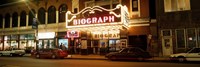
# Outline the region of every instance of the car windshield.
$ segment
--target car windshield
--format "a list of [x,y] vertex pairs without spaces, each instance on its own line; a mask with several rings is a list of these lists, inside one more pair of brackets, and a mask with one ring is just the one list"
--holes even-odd
[[191,50],[190,49],[189,53],[199,53],[200,52],[200,48],[195,48]]
[[128,52],[128,48],[125,48],[119,51],[121,53]]

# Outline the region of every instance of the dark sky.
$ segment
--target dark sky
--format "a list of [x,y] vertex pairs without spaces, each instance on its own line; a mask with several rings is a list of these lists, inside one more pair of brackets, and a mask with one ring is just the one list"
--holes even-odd
[[0,0],[0,7],[3,7],[7,4],[12,3],[18,1],[20,0]]
[[17,1],[19,0],[0,0],[0,4],[3,5],[1,4],[5,4]]

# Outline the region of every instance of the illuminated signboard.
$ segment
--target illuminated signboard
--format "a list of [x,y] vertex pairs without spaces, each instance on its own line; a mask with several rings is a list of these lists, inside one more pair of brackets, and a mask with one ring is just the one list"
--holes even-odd
[[115,22],[115,17],[113,16],[102,16],[98,17],[94,17],[88,18],[78,19],[74,19],[73,21],[73,25],[80,25],[93,24],[106,23],[111,22]]
[[121,25],[128,26],[128,13],[127,8],[126,6],[118,5],[117,4],[116,8],[112,9],[106,9],[102,7],[98,6],[88,7],[85,8],[79,12],[74,14],[69,11],[66,14],[66,28],[74,27],[89,26],[96,26],[101,25],[99,26],[106,25]]
[[95,39],[120,39],[120,31],[118,30],[112,30],[108,31],[93,31],[92,34],[92,38]]
[[67,37],[70,38],[76,38],[80,36],[80,35],[79,31],[67,31]]
[[53,38],[55,37],[55,32],[44,32],[42,33],[38,33],[38,39],[42,39]]

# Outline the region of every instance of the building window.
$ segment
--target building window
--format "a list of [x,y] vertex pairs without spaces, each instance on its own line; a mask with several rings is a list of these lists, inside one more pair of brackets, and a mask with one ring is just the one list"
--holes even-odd
[[56,8],[54,6],[50,6],[52,7],[49,7],[48,12],[48,22],[49,24],[54,23],[56,23]]
[[13,12],[12,19],[12,27],[18,27],[18,15],[16,11],[14,14]]
[[165,12],[169,12],[178,11],[190,10],[190,0],[164,0],[164,4]]
[[171,36],[171,31],[169,30],[163,30],[162,32],[162,36]]
[[26,26],[26,12],[24,11],[22,11],[20,15],[20,26]]
[[177,43],[176,41],[177,44],[177,48],[185,48],[186,47],[185,44],[186,44],[185,40],[186,42],[185,37],[185,33],[184,29],[179,29],[181,30],[176,30],[176,39]]
[[138,0],[132,0],[132,11],[138,11]]
[[197,38],[195,29],[187,29],[187,48],[192,48],[197,47],[196,44]]
[[5,17],[5,28],[10,28],[10,14],[7,13]]
[[29,11],[29,20],[28,25],[31,26],[33,22],[33,18],[35,18],[35,10],[31,9],[33,10]]
[[45,12],[46,12],[44,8],[40,8],[38,11],[38,19],[40,24],[45,24]]
[[65,22],[65,13],[67,12],[68,8],[66,4],[64,4],[60,6],[59,11],[59,22]]
[[77,13],[78,12],[78,8],[74,8],[74,13]]
[[4,16],[0,15],[0,29],[3,28],[3,17]]

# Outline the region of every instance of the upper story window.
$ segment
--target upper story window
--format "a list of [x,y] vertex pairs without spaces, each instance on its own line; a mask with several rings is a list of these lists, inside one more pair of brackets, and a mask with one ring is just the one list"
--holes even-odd
[[20,15],[20,26],[26,26],[26,12],[24,11],[22,11]]
[[68,8],[66,4],[62,4],[59,8],[59,22],[65,22],[65,15],[68,9]]
[[18,27],[18,13],[16,11],[14,14],[13,12],[12,19],[12,27]]
[[56,23],[56,8],[54,6],[50,6],[52,7],[49,7],[48,12],[48,24],[55,23]]
[[8,12],[5,16],[5,28],[10,28],[10,14]]
[[178,11],[190,10],[190,0],[164,0],[164,4],[165,12],[169,12]]
[[45,18],[45,12],[46,12],[44,8],[40,8],[38,11],[38,16],[39,24],[45,24],[45,20],[46,16]]
[[33,9],[32,8],[29,12],[29,15],[28,26],[31,26],[33,22],[33,18],[35,18],[35,13],[37,12]]
[[132,0],[132,11],[138,11],[138,0]]

